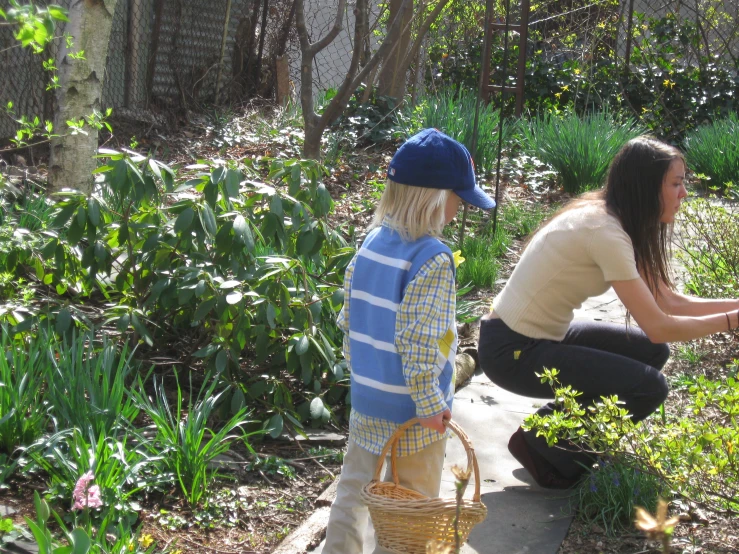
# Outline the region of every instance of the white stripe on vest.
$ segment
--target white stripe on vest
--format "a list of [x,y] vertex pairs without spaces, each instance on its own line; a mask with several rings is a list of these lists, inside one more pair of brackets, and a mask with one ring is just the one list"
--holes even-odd
[[399,304],[364,291],[352,289],[351,294],[351,298],[365,301],[375,306],[376,306],[388,309],[394,312],[397,312]]
[[377,253],[365,248],[363,248],[358,251],[358,255],[362,256],[379,263],[404,270],[410,270],[412,265],[410,261],[390,257]]

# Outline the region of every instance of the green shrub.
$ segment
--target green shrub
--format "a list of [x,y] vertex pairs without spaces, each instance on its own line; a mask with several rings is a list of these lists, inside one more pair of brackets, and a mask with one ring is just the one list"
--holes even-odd
[[[335,322],[344,270],[354,252],[326,219],[334,203],[322,181],[326,169],[313,160],[261,160],[258,167],[249,159],[242,164],[202,161],[186,168],[187,177],[178,177],[176,171],[159,161],[135,154],[106,150],[101,155],[106,163],[97,170],[100,185],[90,196],[67,190],[59,193],[51,224],[42,232],[15,233],[12,225],[0,225],[0,284],[27,277],[61,295],[69,293],[75,299],[64,306],[55,297],[43,307],[0,306],[0,321],[6,321],[17,334],[47,319],[58,335],[69,336],[73,329],[92,326],[86,311],[78,306],[89,302],[101,307],[105,323],[114,325],[130,344],[142,343],[146,349],[180,340],[182,359],[202,359],[206,366],[243,385],[229,390],[225,405],[237,405],[232,396],[248,394],[249,401],[265,408],[276,429],[282,427],[284,413],[295,427],[303,425],[293,406],[319,396],[334,404],[346,394],[345,375],[337,360],[341,336]],[[270,184],[260,181],[263,171],[268,171]],[[54,403],[63,407],[64,399],[60,393]],[[285,379],[285,370],[297,379]],[[75,417],[69,409],[63,419]]]
[[691,169],[710,178],[709,187],[722,193],[725,189],[728,182],[739,186],[739,145],[736,139],[739,134],[739,117],[733,111],[728,117],[716,120],[711,123],[699,127],[688,133],[684,141],[686,162]]
[[607,112],[596,112],[582,117],[570,112],[562,115],[548,114],[533,118],[528,124],[523,123],[524,149],[530,154],[553,168],[558,174],[565,191],[574,194],[599,187],[603,184],[609,165],[616,154],[627,141],[643,133],[643,129],[631,117],[620,121]]
[[681,211],[679,217],[681,231],[676,237],[677,257],[682,263],[686,272],[685,286],[687,291],[698,296],[714,298],[736,297],[739,293],[739,214],[735,205],[727,204],[721,205],[702,199],[692,199]]
[[598,403],[586,408],[578,403],[579,392],[558,382],[558,369],[545,369],[541,381],[551,383],[559,408],[547,416],[534,414],[526,418],[523,427],[534,430],[552,446],[560,440],[568,440],[591,452],[606,452],[621,465],[635,467],[658,478],[664,489],[714,510],[736,512],[739,508],[739,450],[735,445],[739,444],[739,382],[731,376],[724,381],[713,381],[699,375],[689,387],[679,414],[663,413],[662,417],[634,424],[630,415],[616,396],[602,397]]

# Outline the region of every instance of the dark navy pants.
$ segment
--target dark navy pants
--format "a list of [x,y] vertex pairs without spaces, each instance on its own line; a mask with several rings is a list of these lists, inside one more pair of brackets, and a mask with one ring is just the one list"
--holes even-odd
[[[653,344],[641,329],[618,324],[588,321],[574,321],[562,342],[543,339],[533,339],[515,332],[500,319],[481,320],[478,352],[481,368],[496,385],[516,394],[539,398],[553,398],[550,384],[542,384],[535,374],[543,372],[544,368],[559,370],[558,378],[562,385],[570,385],[583,395],[577,398],[583,406],[589,406],[603,396],[617,395],[632,415],[635,422],[643,419],[658,409],[667,396],[668,387],[661,371],[670,354],[668,344]],[[548,447],[545,440],[532,431],[525,433],[526,440],[566,478],[576,477],[591,460],[583,453]],[[536,411],[541,415],[551,414],[556,407],[552,401]]]

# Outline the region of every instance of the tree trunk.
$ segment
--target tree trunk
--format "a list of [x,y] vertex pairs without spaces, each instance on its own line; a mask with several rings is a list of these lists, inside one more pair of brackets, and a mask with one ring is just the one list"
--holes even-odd
[[403,4],[403,0],[390,0],[388,21],[392,21],[400,14],[400,25],[391,36],[389,32],[386,39],[397,45],[392,53],[383,63],[379,78],[378,93],[385,96],[389,96],[400,100],[404,96],[406,88],[406,68],[403,68],[403,61],[407,54],[411,39],[411,27],[410,23],[413,15],[413,1],[407,4],[402,14],[400,12]]
[[[366,65],[360,69],[361,48],[354,48],[351,61],[344,80],[324,111],[320,116],[315,113],[313,102],[313,64],[316,54],[328,46],[334,40],[341,30],[346,7],[346,0],[339,0],[336,19],[333,28],[323,37],[312,44],[306,27],[303,0],[298,1],[296,15],[296,25],[300,41],[301,55],[301,89],[300,94],[305,126],[305,139],[302,154],[307,158],[320,159],[320,141],[324,130],[339,117],[347,105],[351,95],[370,73],[375,68],[390,54],[393,47],[392,43],[386,38]],[[361,45],[363,38],[361,29],[367,28],[362,18],[367,14],[367,0],[356,0],[354,12],[356,17],[354,45]],[[400,24],[400,18],[396,17],[388,26],[388,35],[393,34]],[[412,0],[400,0],[406,5]]]
[[305,137],[303,151],[303,158],[319,160],[321,159],[321,140],[324,129],[324,127],[319,119],[306,119],[304,131]]
[[[88,125],[84,127],[84,132],[69,135],[67,121],[78,121],[93,114],[95,110],[102,111],[100,103],[104,73],[113,15],[117,0],[74,0],[70,6],[66,30],[73,38],[72,50],[67,49],[66,44],[61,42],[57,63],[60,87],[56,90],[56,105],[54,121],[55,132],[65,135],[52,140],[49,174],[50,192],[64,188],[72,188],[88,193],[92,190],[93,182],[92,172],[96,167],[94,156],[98,146],[98,130]],[[84,59],[71,59],[69,53],[84,51]]]

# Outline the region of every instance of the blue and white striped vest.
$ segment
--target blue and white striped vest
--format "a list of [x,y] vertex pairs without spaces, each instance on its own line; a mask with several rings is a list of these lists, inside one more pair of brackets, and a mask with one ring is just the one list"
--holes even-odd
[[[422,266],[431,258],[442,252],[452,257],[451,250],[437,239],[427,236],[410,243],[402,240],[399,234],[385,225],[371,231],[358,252],[350,288],[349,335],[351,354],[351,401],[353,409],[365,415],[401,423],[416,416],[416,408],[404,379],[401,358],[395,347],[396,314],[408,285]],[[453,379],[454,362],[457,346],[456,326],[454,321],[444,337],[440,337],[438,362],[435,368],[440,388],[450,410],[454,393]]]

